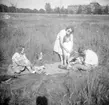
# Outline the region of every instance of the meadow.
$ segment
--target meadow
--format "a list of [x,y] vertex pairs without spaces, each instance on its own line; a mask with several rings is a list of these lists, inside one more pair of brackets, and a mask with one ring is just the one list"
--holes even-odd
[[53,56],[53,48],[54,42],[56,38],[57,33],[62,29],[69,25],[73,25],[75,30],[74,33],[74,48],[75,52],[77,50],[79,46],[84,46],[87,50],[87,48],[91,48],[99,55],[100,63],[101,64],[105,64],[108,60],[108,56],[109,50],[108,46],[109,38],[108,34],[109,26],[108,27],[109,16],[99,16],[77,15],[72,16],[62,15],[51,15],[25,14],[11,14],[10,12],[10,19],[2,19],[1,17],[0,24],[0,34],[1,32],[0,39],[0,46],[1,56],[3,56],[5,61],[3,62],[11,63],[11,58],[14,53],[16,49],[19,45],[24,45],[26,50],[26,54],[29,59],[33,64],[36,59],[36,55],[42,51],[44,55],[44,60],[48,61],[50,62],[55,61],[59,58]]
[[58,57],[54,57],[53,54],[53,48],[54,42],[56,38],[57,33],[62,29],[69,25],[73,25],[74,27],[74,48],[75,52],[78,48],[78,47],[83,46],[87,49],[87,48],[91,48],[99,55],[100,63],[100,64],[103,63],[103,64],[108,61],[108,55],[109,51],[108,45],[109,39],[108,35],[109,25],[108,27],[109,16],[99,16],[77,15],[72,16],[62,15],[51,15],[25,14],[11,14],[10,12],[10,19],[2,19],[1,17],[0,24],[1,24],[0,30],[1,36],[0,34],[1,39],[0,42],[1,56],[3,56],[5,61],[6,62],[10,63],[11,62],[11,58],[16,49],[19,45],[24,45],[26,50],[26,54],[29,59],[33,64],[36,59],[36,55],[42,51],[42,52],[44,55],[44,60],[52,62],[58,59]]
[[[56,95],[53,91],[51,93],[52,97],[53,97],[57,98],[53,100],[51,101],[55,102],[49,105],[108,105],[109,103],[109,73],[108,75],[109,69],[109,16],[107,15],[63,15],[31,14],[20,14],[14,13],[16,14],[9,13],[10,17],[9,19],[4,19],[1,15],[0,20],[0,63],[1,67],[7,67],[11,62],[11,58],[14,53],[19,45],[23,45],[25,46],[26,54],[29,60],[33,63],[35,63],[37,59],[37,56],[41,51],[44,55],[43,62],[46,63],[51,63],[59,61],[59,59],[57,55],[53,53],[53,46],[58,32],[62,29],[69,25],[73,25],[74,27],[74,49],[76,52],[78,48],[82,46],[86,49],[90,48],[94,50],[98,55],[99,59],[99,67],[93,72],[85,76],[84,75],[80,78],[79,79],[74,76],[66,77],[61,82],[60,78],[62,77],[57,77],[56,84],[52,84],[51,87],[54,86],[55,92],[57,91]],[[33,102],[32,101],[31,98],[26,96],[27,98],[24,97],[24,100],[19,97],[19,103],[15,103],[16,99],[13,96],[17,94],[19,96],[19,92],[18,92],[12,96],[7,92],[9,92],[10,93],[7,88],[2,87],[0,84],[1,88],[0,86],[1,91],[4,90],[4,94],[1,95],[4,97],[0,97],[1,99],[6,98],[12,97],[11,100],[11,104],[9,105],[36,105],[29,102]],[[56,88],[58,84],[62,84],[63,89],[58,92],[58,89],[61,87],[57,88]],[[21,100],[25,101],[25,104],[20,104]],[[64,100],[62,96],[64,94],[66,101]],[[58,100],[59,99],[59,103],[54,103]],[[26,95],[27,90],[24,90]],[[60,83],[58,83],[58,82],[60,79]]]

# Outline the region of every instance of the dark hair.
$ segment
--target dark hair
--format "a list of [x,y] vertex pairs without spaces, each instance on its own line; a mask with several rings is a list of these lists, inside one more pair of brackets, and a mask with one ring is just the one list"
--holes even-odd
[[74,32],[74,27],[71,25],[70,25],[66,27],[66,30],[71,29],[73,31],[70,33]]
[[84,48],[83,47],[79,47],[78,50],[79,55],[81,56],[85,56],[84,52]]
[[79,53],[82,53],[84,51],[83,47],[79,47],[78,50]]
[[24,48],[26,47],[23,45],[19,45],[19,47]]
[[17,51],[20,53],[22,50],[22,48],[26,48],[24,47],[26,46],[20,45],[17,47]]

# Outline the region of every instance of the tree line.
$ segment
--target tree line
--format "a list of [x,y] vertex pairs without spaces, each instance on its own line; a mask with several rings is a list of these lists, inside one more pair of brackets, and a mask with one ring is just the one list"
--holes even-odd
[[0,4],[0,12],[5,12],[20,13],[47,13],[51,14],[49,13],[56,14],[108,14],[109,12],[109,7],[108,5],[104,6],[99,5],[99,2],[97,6],[97,3],[94,4],[94,2],[92,6],[90,5],[91,6],[87,5],[76,5],[76,7],[72,5],[72,7],[71,9],[68,5],[68,8],[64,8],[64,6],[62,7],[58,7],[52,8],[50,3],[46,3],[45,5],[45,9],[42,9],[42,8],[38,10],[38,9],[21,8],[17,8],[15,5],[9,6],[3,5],[5,4]]

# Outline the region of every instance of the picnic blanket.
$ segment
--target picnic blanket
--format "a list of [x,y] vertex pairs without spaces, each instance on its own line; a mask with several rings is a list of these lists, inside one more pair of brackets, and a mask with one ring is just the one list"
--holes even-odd
[[69,71],[67,69],[63,68],[61,68],[59,67],[60,63],[58,62],[51,64],[45,64],[45,68],[44,71],[46,75],[50,75],[62,73],[67,73]]
[[[42,69],[37,69],[38,67],[38,66],[36,66],[36,69],[34,65],[34,68],[37,74],[38,72],[38,74],[45,73],[47,75],[51,75],[61,73],[67,73],[68,71],[66,68],[61,66],[60,63],[61,62],[56,62],[52,64],[44,64],[44,66],[41,66],[40,65],[39,68],[42,68]],[[12,75],[15,73],[11,73],[12,69],[10,68],[9,67],[7,74],[10,75],[10,74]],[[24,74],[28,74],[30,73],[26,70],[22,72],[21,73],[20,75]],[[41,67],[44,67],[44,70],[43,68]],[[8,74],[8,72],[9,72],[9,73]]]

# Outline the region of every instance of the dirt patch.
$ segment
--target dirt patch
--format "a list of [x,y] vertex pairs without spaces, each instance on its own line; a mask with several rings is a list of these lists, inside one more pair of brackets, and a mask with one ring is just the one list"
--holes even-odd
[[69,71],[65,69],[62,69],[58,68],[58,65],[61,63],[57,62],[56,63],[50,64],[45,64],[45,70],[44,71],[46,74],[47,75],[59,74],[66,73]]

